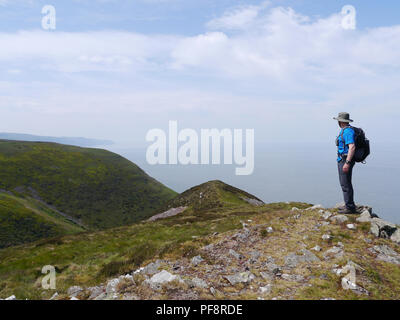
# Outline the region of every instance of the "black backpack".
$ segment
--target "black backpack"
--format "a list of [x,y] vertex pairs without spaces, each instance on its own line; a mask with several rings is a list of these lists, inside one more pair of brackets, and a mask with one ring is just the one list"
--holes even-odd
[[[355,144],[356,150],[353,158],[355,162],[364,163],[366,163],[366,159],[370,154],[370,143],[368,139],[367,139],[363,130],[363,129],[351,126],[348,127],[353,129],[355,133]],[[343,142],[344,140],[343,135],[343,131],[341,135]]]

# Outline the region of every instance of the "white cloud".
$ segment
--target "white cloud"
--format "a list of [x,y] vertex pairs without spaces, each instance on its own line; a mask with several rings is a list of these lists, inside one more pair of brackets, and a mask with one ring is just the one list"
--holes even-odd
[[[300,77],[311,81],[326,81],[356,74],[369,76],[388,72],[387,68],[398,68],[400,63],[400,26],[362,30],[344,30],[341,26],[341,15],[335,14],[326,18],[315,20],[297,13],[289,8],[266,8],[266,4],[258,6],[249,6],[236,8],[227,12],[220,18],[212,20],[209,24],[221,29],[190,37],[171,35],[146,35],[137,33],[113,31],[68,33],[64,32],[24,31],[13,33],[0,33],[0,64],[12,62],[16,64],[15,69],[22,69],[27,62],[37,61],[37,68],[62,72],[99,71],[135,72],[139,70],[163,70],[171,68],[177,72],[192,70],[198,72],[227,77],[263,77],[270,80],[295,80]],[[222,29],[235,28],[240,29],[231,34]]]
[[38,31],[23,31],[15,33],[0,33],[0,47],[4,48],[0,53],[0,62],[12,62],[24,64],[28,61],[36,61],[43,68],[66,72],[72,72],[92,70],[117,71],[123,71],[129,64],[134,68],[141,68],[150,67],[154,62],[161,63],[167,57],[171,47],[176,40],[174,36],[147,36],[140,34],[125,32],[86,32],[80,33]]
[[[18,83],[0,83],[0,109],[7,109],[9,117],[23,110],[38,118],[44,114],[77,116],[97,114],[109,119],[119,118],[121,123],[140,114],[148,114],[152,119],[169,118],[172,114],[193,115],[202,110],[210,120],[212,114],[225,120],[256,121],[272,117],[281,121],[292,119],[292,124],[301,119],[316,122],[342,110],[359,111],[368,114],[374,113],[377,105],[388,114],[399,116],[398,105],[400,98],[400,26],[354,30],[343,30],[340,13],[324,18],[314,19],[300,14],[289,8],[263,6],[236,7],[209,23],[206,32],[192,37],[177,35],[153,35],[116,31],[86,32],[63,32],[25,31],[14,33],[0,33],[0,70],[18,70],[19,76],[11,75]],[[37,83],[32,87],[30,80],[42,74],[54,73],[49,80],[55,83]],[[22,85],[23,77],[29,80]]]
[[217,30],[226,29],[242,29],[248,27],[255,22],[260,13],[270,5],[270,1],[265,1],[259,5],[255,5],[239,6],[228,10],[220,17],[214,19],[208,22],[207,26],[212,29],[219,29]]
[[323,19],[312,21],[307,17],[298,14],[291,9],[278,8],[271,8],[263,15],[257,17],[256,22],[236,33],[231,35],[220,32],[215,32],[184,39],[173,51],[174,65],[181,68],[188,67],[202,68],[240,77],[247,76],[264,76],[278,79],[304,77],[322,81],[358,73],[363,76],[374,73],[387,72],[386,66],[398,67],[400,63],[400,26],[352,31],[341,28],[341,16],[337,14]]

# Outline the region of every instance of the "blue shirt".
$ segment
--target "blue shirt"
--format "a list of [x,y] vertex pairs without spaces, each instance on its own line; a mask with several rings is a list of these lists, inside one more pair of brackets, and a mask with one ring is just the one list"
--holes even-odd
[[[338,138],[339,145],[338,146],[338,163],[342,159],[340,155],[347,154],[348,152],[348,145],[350,144],[354,144],[355,142],[355,134],[354,130],[350,127],[346,127],[340,131]],[[343,135],[343,140],[342,138]]]

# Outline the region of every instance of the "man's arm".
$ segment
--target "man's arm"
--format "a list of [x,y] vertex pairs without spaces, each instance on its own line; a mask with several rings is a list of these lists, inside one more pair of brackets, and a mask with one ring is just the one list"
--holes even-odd
[[356,148],[354,143],[348,145],[348,150],[347,161],[350,162],[351,162],[354,156]]
[[347,173],[349,170],[350,166],[347,162],[351,162],[354,156],[354,155],[356,148],[354,143],[348,145],[348,153],[346,161],[343,167],[343,172]]

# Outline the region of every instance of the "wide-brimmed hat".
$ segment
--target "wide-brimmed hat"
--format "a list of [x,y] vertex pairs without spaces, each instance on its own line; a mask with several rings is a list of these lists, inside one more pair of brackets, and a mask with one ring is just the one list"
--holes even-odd
[[333,119],[338,121],[341,122],[345,122],[349,123],[354,121],[351,119],[350,118],[350,114],[346,112],[342,112],[338,114],[338,117],[334,117]]

